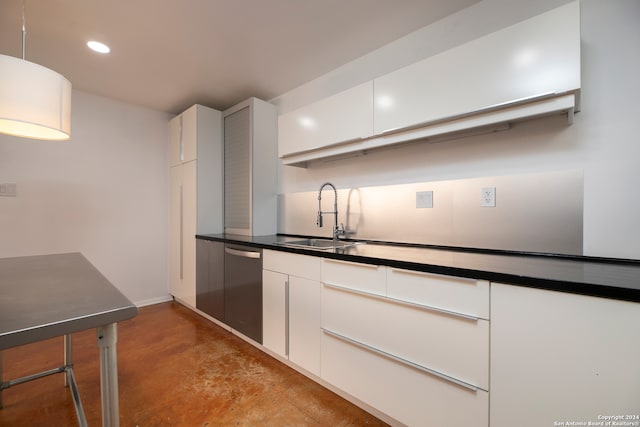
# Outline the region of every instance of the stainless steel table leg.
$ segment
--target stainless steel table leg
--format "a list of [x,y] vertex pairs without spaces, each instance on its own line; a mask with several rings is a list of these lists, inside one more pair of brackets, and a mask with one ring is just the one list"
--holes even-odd
[[[2,351],[0,351],[0,385],[4,384],[3,383],[2,368]],[[0,387],[0,409],[4,408],[3,407],[2,395],[3,389],[4,388]]]
[[[64,366],[67,367],[72,365],[72,345],[71,336],[72,335],[68,334],[64,336]],[[69,371],[66,371],[64,377],[64,383],[65,387],[68,387],[70,383],[69,376]]]
[[97,328],[97,341],[100,351],[101,386],[102,406],[102,423],[103,427],[119,427],[119,421],[118,375],[117,368],[117,354],[116,350],[117,334],[117,323],[113,323]]

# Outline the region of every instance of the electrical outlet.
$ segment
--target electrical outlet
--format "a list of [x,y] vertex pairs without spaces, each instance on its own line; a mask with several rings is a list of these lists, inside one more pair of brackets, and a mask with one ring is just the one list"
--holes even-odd
[[481,191],[481,207],[496,207],[496,187],[484,187]]
[[1,184],[0,185],[0,196],[15,197],[16,195],[16,184],[14,183],[3,183]]
[[433,208],[433,191],[418,191],[420,192],[416,192],[416,208]]

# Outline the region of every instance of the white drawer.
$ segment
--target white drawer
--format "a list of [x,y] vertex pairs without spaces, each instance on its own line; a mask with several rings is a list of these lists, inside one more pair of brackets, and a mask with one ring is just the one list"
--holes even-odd
[[471,390],[426,373],[377,353],[324,333],[322,339],[321,374],[323,379],[408,426],[464,426],[487,427],[489,404],[488,393],[482,390]]
[[444,310],[489,320],[489,309],[490,287],[488,281],[471,279],[405,270],[389,268],[387,280],[387,295],[392,298],[411,302]]
[[481,319],[471,319],[443,313],[412,304],[398,302],[374,295],[366,295],[360,292],[324,284],[322,290],[322,328],[339,334],[446,376],[485,390],[489,390],[489,322]]
[[285,273],[289,275],[313,280],[320,281],[320,271],[321,259],[317,257],[270,250],[263,250],[263,269]]
[[386,267],[373,265],[334,260],[326,258],[322,260],[321,275],[321,281],[325,283],[367,292],[380,295],[386,295]]

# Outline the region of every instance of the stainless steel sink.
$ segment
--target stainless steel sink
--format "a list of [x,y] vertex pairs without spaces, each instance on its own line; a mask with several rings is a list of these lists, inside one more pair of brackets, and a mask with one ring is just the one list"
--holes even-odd
[[338,249],[350,247],[361,243],[361,242],[334,240],[329,239],[325,239],[309,238],[310,239],[305,239],[283,242],[277,242],[281,245],[304,248],[308,248],[320,250],[325,250]]

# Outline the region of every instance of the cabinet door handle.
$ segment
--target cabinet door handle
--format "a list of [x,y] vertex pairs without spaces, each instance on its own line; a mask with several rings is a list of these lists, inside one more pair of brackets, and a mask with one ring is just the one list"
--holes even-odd
[[259,259],[261,258],[261,254],[260,252],[252,251],[246,251],[238,250],[230,248],[225,248],[225,252],[228,254],[242,257],[255,259]]
[[326,263],[332,263],[344,265],[352,265],[358,267],[373,269],[377,269],[381,266],[374,264],[372,264],[358,263],[346,261],[336,260],[328,258],[323,258],[322,261]]
[[179,217],[179,244],[180,266],[180,272],[179,276],[181,281],[183,278],[183,252],[184,248],[183,239],[184,233],[183,226],[184,228],[183,207],[183,185],[181,182],[179,189],[179,212],[180,210]]
[[184,161],[184,154],[183,133],[183,117],[181,114],[179,122],[179,153],[180,161]]
[[289,332],[290,318],[290,313],[289,315],[290,307],[289,299],[290,287],[290,283],[288,279],[285,282],[285,355],[289,358],[290,346]]
[[395,361],[409,367],[447,381],[477,393],[478,387],[450,376],[434,370],[415,363],[391,354],[376,348],[360,342],[322,327],[322,331],[326,334],[344,342],[346,342],[355,346],[391,360]]
[[545,100],[559,96],[560,94],[556,92],[550,91],[514,100],[504,102],[482,107],[465,112],[426,121],[403,127],[397,127],[384,130],[379,135],[384,135],[400,131],[404,131],[422,128],[432,125],[464,118],[485,113],[488,113],[507,108],[519,106],[527,103]]
[[412,270],[393,268],[395,267],[389,267],[389,270],[394,273],[402,275],[412,275],[422,277],[445,278],[452,278],[469,284],[470,285],[476,285],[480,280],[463,277],[446,275],[442,274],[427,272]]

